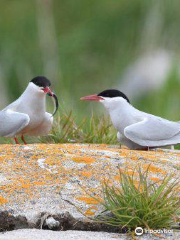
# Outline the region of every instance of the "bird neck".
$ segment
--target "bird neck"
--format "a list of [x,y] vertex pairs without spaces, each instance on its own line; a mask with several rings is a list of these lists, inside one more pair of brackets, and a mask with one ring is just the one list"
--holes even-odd
[[102,102],[102,103],[106,109],[107,109],[109,113],[116,111],[120,111],[125,112],[123,111],[128,111],[134,107],[124,99],[122,98],[113,98],[115,99],[110,99],[103,101]]
[[21,95],[19,99],[26,104],[26,107],[28,107],[32,108],[37,111],[39,110],[43,111],[41,110],[45,111],[46,105],[46,94],[44,92],[40,91],[38,87],[32,83],[29,83],[29,84],[22,95]]
[[136,112],[137,110],[129,103],[125,100],[120,100],[122,101],[111,102],[111,104],[109,104],[105,105],[105,106],[108,111],[113,124],[116,129],[122,133],[124,133],[123,129],[129,125],[129,124],[133,124],[133,116]]

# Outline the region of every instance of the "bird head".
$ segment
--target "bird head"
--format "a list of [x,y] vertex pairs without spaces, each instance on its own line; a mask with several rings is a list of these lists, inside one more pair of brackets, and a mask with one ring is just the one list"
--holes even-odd
[[51,115],[54,116],[57,111],[59,106],[58,99],[54,92],[52,92],[50,88],[51,84],[50,79],[49,81],[46,77],[42,76],[38,76],[34,78],[30,81],[30,84],[33,84],[33,89],[39,93],[46,94],[51,97],[53,98],[55,107],[54,113]]
[[130,103],[130,102],[126,95],[120,91],[115,89],[110,89],[103,91],[98,94],[86,96],[81,98],[80,100],[87,101],[97,101],[102,103],[105,107],[109,108],[113,108],[121,102],[125,102]]
[[38,76],[34,78],[29,82],[35,85],[37,91],[39,91],[39,92],[47,94],[47,92],[49,96],[53,97],[53,93],[50,88],[51,84],[50,79],[49,81],[46,77],[42,76]]

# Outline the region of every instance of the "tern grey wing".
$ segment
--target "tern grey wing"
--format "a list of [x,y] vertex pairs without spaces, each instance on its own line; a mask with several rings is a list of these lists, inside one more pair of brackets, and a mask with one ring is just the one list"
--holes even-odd
[[132,141],[142,146],[156,147],[161,146],[165,146],[180,143],[180,123],[176,122],[169,121],[159,117],[152,116],[148,117],[143,119],[142,121],[135,124],[133,124],[125,128],[124,132],[125,136],[131,140]]
[[29,116],[27,114],[11,111],[13,110],[7,110],[5,111],[1,111],[0,114],[0,136],[3,137],[13,137],[26,126],[27,126],[30,120]]

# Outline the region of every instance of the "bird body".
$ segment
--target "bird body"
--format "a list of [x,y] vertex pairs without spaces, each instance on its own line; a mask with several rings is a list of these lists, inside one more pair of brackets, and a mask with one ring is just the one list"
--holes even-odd
[[139,116],[141,115],[137,113],[140,112],[136,110],[132,105],[128,104],[126,104],[126,101],[119,101],[119,103],[116,102],[117,105],[118,103],[118,107],[111,108],[110,105],[108,108],[108,104],[104,102],[103,105],[107,108],[112,122],[117,131],[117,137],[120,142],[128,147],[132,149],[140,148],[141,147],[137,144],[133,142],[125,136],[125,132],[124,132],[127,127],[133,124],[137,123],[142,120],[142,116]]
[[[36,77],[30,82],[25,90],[21,96],[15,101],[9,105],[0,112],[0,136],[7,137],[15,137],[21,135],[25,143],[23,135],[38,136],[47,135],[50,130],[51,130],[53,122],[53,118],[51,114],[46,112],[46,96],[47,92],[53,96],[53,94],[49,88],[50,84],[50,81],[44,77]],[[17,143],[17,139],[16,140]]]
[[108,111],[114,127],[117,129],[117,137],[120,142],[125,145],[131,149],[142,149],[160,147],[171,145],[174,145],[180,143],[180,123],[167,120],[157,116],[140,111],[132,106],[129,101],[126,95],[119,91],[111,89],[112,90],[106,90],[102,92],[97,95],[93,95],[81,98],[84,100],[90,100],[97,101],[101,102]]

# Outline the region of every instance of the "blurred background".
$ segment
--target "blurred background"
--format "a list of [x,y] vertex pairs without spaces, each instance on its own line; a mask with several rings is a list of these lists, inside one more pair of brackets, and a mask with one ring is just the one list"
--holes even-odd
[[4,107],[19,96],[32,78],[38,75],[44,75],[52,81],[54,90],[58,96],[62,111],[72,109],[78,120],[102,108],[99,104],[78,101],[81,96],[97,93],[109,88],[117,88],[127,94],[134,106],[142,110],[173,120],[180,120],[180,0],[174,0],[90,0],[1,0],[0,7],[0,108]]

